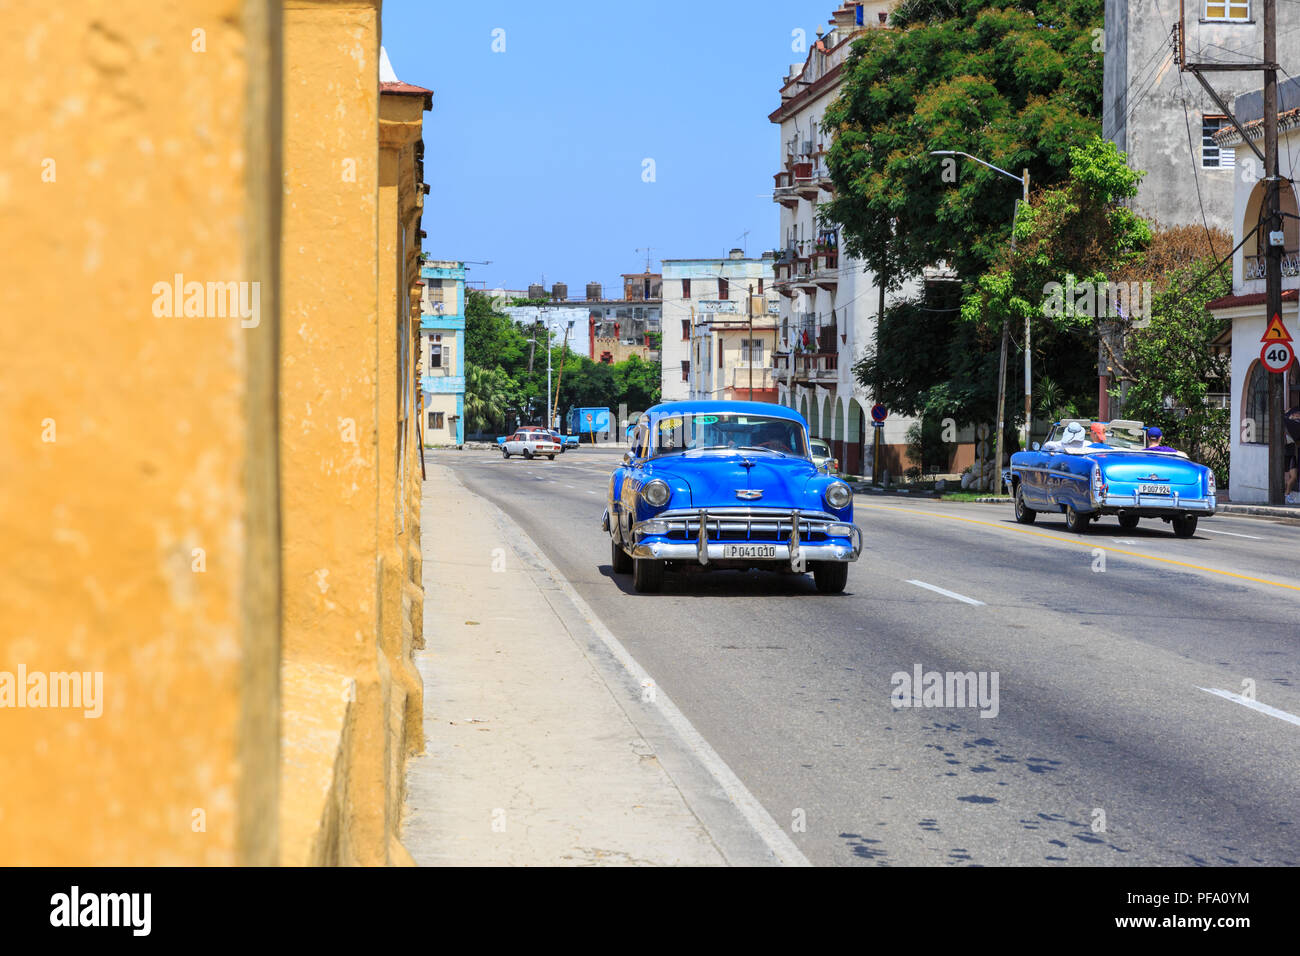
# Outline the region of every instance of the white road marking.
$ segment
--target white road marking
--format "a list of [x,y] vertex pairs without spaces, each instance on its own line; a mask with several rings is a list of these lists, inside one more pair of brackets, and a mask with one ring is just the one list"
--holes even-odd
[[1199,689],[1293,724],[1300,726],[1300,717],[1226,690],[1214,688],[1203,688]]
[[971,605],[985,606],[985,602],[973,599],[949,590],[939,587],[917,580],[912,580],[908,579],[907,583],[926,589]]
[[1257,540],[1264,540],[1262,537],[1237,533],[1223,531],[1206,528],[1199,528],[1198,530],[1210,533],[1226,535]]

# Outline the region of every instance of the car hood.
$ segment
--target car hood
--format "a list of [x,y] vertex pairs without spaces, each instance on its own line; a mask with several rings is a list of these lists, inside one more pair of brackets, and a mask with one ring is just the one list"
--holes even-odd
[[[691,507],[749,506],[756,507],[784,507],[825,510],[820,494],[825,483],[809,483],[821,476],[813,463],[806,459],[762,453],[688,452],[651,461],[646,468],[647,477],[679,478],[691,489]],[[737,497],[737,490],[762,490],[762,497],[748,500]],[[673,501],[669,507],[686,506],[686,502]]]

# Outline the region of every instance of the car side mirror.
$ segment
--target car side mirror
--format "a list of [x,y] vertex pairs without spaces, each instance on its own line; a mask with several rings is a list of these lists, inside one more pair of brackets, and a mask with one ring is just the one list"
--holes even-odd
[[1036,451],[1040,451],[1040,442],[1032,442],[1032,450]]
[[622,461],[624,465],[630,464],[633,460],[633,454],[629,451],[624,453],[622,457]]

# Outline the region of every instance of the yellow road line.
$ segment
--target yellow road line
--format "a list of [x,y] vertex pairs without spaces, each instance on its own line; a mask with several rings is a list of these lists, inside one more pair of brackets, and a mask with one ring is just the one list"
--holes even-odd
[[1008,532],[1015,532],[1035,536],[1061,544],[1088,548],[1101,547],[1106,551],[1142,559],[1186,568],[1300,592],[1300,586],[1176,560],[1093,543],[1086,540],[1076,540],[1016,526],[953,515],[903,508],[868,504],[858,501],[855,507],[876,510],[893,511],[980,525]]

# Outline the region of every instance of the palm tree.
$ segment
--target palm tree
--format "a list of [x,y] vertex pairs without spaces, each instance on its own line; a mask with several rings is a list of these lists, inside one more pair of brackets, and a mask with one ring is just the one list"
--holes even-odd
[[468,432],[478,434],[503,425],[509,405],[518,390],[518,384],[501,368],[490,369],[474,366],[466,366],[464,410]]

